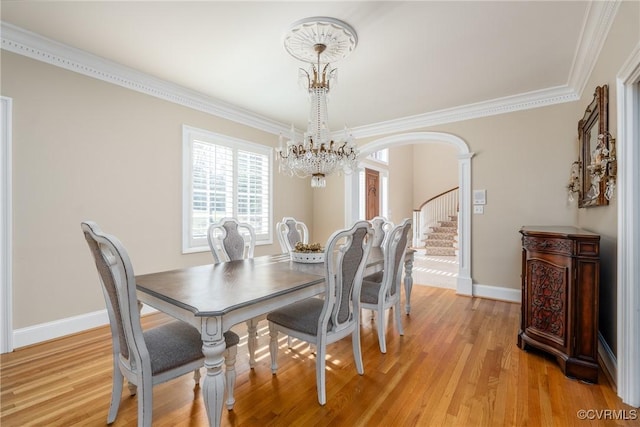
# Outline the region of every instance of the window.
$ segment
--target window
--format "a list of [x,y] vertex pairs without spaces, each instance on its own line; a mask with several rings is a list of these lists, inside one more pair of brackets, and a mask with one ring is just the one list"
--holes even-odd
[[378,151],[377,151],[370,154],[367,158],[367,159],[376,161],[381,163],[388,164],[388,157],[389,159],[388,149],[383,149]]
[[207,232],[209,225],[224,217],[235,217],[241,222],[247,222],[254,227],[257,239],[256,244],[272,244],[272,209],[271,204],[272,172],[272,149],[268,147],[234,138],[183,125],[183,253],[208,251]]

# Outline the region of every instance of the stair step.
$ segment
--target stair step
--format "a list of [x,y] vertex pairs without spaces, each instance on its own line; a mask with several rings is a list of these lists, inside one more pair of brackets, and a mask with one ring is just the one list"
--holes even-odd
[[456,249],[454,248],[446,248],[436,247],[432,248],[428,246],[425,250],[426,255],[432,255],[451,256],[455,256],[456,254]]
[[439,223],[441,227],[452,227],[457,229],[457,221],[440,221]]
[[456,234],[457,232],[457,227],[447,227],[439,226],[435,226],[430,228],[436,233],[443,233]]
[[454,247],[455,241],[453,240],[442,240],[428,239],[426,240],[425,241],[425,247]]
[[423,240],[433,240],[431,239],[440,240],[455,240],[456,236],[456,234],[450,233],[440,233],[433,232],[425,234],[425,239]]

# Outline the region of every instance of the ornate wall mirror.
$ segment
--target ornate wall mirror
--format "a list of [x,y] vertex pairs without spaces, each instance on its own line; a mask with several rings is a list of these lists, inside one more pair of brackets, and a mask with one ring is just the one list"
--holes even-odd
[[581,186],[579,196],[579,208],[605,205],[609,204],[609,197],[604,196],[610,192],[607,183],[609,179],[609,172],[608,161],[613,148],[608,128],[608,85],[603,85],[596,88],[592,102],[587,106],[583,118],[579,121],[578,130],[579,149],[581,172]]

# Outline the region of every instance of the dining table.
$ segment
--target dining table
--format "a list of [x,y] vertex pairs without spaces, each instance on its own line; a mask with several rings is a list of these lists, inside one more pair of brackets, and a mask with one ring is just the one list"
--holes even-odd
[[[325,290],[325,263],[304,263],[292,261],[290,255],[286,253],[248,259],[196,266],[136,276],[137,297],[140,302],[196,327],[201,334],[206,372],[203,383],[203,397],[210,426],[221,426],[225,386],[223,367],[226,346],[223,334],[233,326],[298,301],[322,294]],[[410,297],[413,281],[411,273],[415,250],[407,249],[405,260],[405,276],[404,281],[406,314],[410,314]],[[382,270],[384,259],[381,248],[372,248],[367,261],[365,275]]]

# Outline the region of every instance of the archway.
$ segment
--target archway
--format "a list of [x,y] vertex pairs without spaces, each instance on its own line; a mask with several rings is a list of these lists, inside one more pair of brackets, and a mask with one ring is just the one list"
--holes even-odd
[[[458,152],[459,212],[459,259],[456,292],[462,295],[472,296],[473,292],[470,266],[471,250],[471,161],[473,154],[464,140],[452,134],[437,132],[414,132],[390,136],[375,140],[361,147],[361,155],[365,157],[378,150],[406,145],[437,143],[442,143],[454,146]],[[358,202],[359,193],[357,174],[345,176],[345,217],[346,223],[352,223],[357,220],[358,211],[356,207]]]

